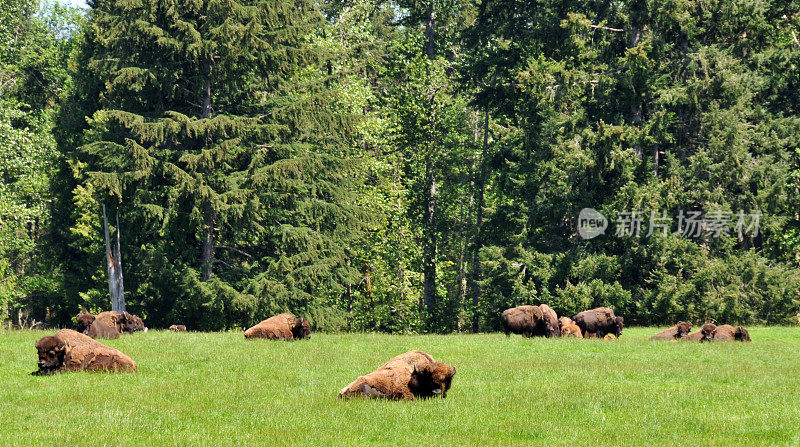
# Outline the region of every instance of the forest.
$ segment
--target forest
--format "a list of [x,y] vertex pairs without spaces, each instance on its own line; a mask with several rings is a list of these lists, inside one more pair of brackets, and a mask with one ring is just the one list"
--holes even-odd
[[89,0],[85,10],[42,0],[0,2],[0,320],[12,325],[67,326],[82,307],[93,312],[110,309],[104,213],[114,242],[118,236],[126,307],[155,329],[179,322],[203,331],[243,328],[284,310],[307,317],[315,330],[402,333],[495,332],[503,309],[523,304],[547,304],[563,316],[596,306],[610,306],[630,325],[669,325],[678,320],[777,325],[797,323],[800,300],[800,0],[691,0],[611,2],[564,0]]

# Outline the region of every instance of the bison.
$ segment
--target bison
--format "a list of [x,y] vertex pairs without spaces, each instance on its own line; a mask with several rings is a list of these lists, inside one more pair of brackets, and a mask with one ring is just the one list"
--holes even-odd
[[609,333],[610,334],[606,334],[603,338],[605,340],[614,340],[618,338],[613,334]]
[[555,337],[560,336],[560,324],[556,312],[547,305],[542,303],[539,307],[542,312],[542,316],[544,323],[544,330],[545,336],[550,337]]
[[35,345],[38,352],[38,370],[31,374],[36,375],[48,375],[65,371],[128,371],[133,372],[137,371],[136,363],[129,357],[116,349],[108,347],[94,340],[88,336],[69,329],[63,329],[52,335],[41,338]]
[[289,313],[284,313],[269,318],[246,330],[244,335],[246,339],[253,338],[265,338],[275,340],[286,340],[290,341],[300,339],[305,339],[310,338],[310,325],[305,318],[299,318]]
[[679,321],[676,325],[661,332],[651,337],[651,340],[668,340],[679,339],[686,336],[691,331],[692,325],[690,322]]
[[559,334],[559,330],[558,321],[555,317],[555,313],[547,305],[540,306],[525,305],[505,310],[501,316],[501,321],[506,335],[510,337],[510,333],[520,334],[524,337],[541,336],[546,336],[551,337]]
[[580,329],[577,325],[573,324],[569,324],[561,327],[561,337],[572,338],[583,338],[583,336]]
[[703,342],[710,341],[714,340],[717,328],[715,324],[711,323],[707,323],[702,326],[700,330],[694,332],[682,337],[682,340]]
[[117,326],[112,326],[108,325],[105,321],[101,320],[95,320],[88,329],[85,334],[94,339],[100,338],[109,339],[115,339],[119,337],[120,333]]
[[144,324],[142,319],[138,316],[125,312],[105,311],[98,314],[95,319],[103,322],[107,325],[116,327],[121,334],[128,333],[133,333],[139,331],[147,332],[148,328]]
[[749,342],[751,339],[747,330],[740,326],[734,328],[733,326],[725,324],[717,327],[715,335],[713,339],[715,341],[738,341]]
[[574,324],[574,321],[568,317],[564,316],[563,316],[559,318],[559,324],[561,328]]
[[85,334],[87,334],[90,327],[95,320],[95,316],[90,313],[85,309],[82,309],[80,313],[76,316],[77,324],[76,331]]
[[613,334],[617,337],[621,336],[624,325],[624,318],[615,316],[613,310],[607,307],[601,307],[581,312],[572,317],[576,325],[580,327],[582,334],[585,338],[591,338],[587,336],[590,332],[598,338],[602,338],[607,334]]
[[184,325],[171,325],[168,329],[169,331],[180,332],[187,332],[186,326]]
[[449,365],[435,361],[429,354],[419,351],[410,351],[393,358],[372,373],[359,377],[340,391],[339,398],[346,398],[356,396],[391,399],[403,399],[412,400],[416,398],[427,398],[437,396],[444,398],[451,385],[456,369]]

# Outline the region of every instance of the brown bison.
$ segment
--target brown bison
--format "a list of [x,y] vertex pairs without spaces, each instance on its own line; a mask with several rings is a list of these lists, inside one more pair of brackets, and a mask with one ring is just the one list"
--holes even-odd
[[65,371],[130,371],[134,373],[137,369],[136,364],[130,357],[115,349],[106,346],[85,335],[69,329],[63,329],[52,335],[41,338],[35,345],[38,352],[38,369],[32,375],[48,375]]
[[107,339],[115,339],[119,337],[120,333],[117,326],[112,326],[108,325],[105,321],[101,320],[95,320],[84,334],[94,339],[102,338]]
[[601,307],[581,312],[572,317],[575,322],[580,328],[584,337],[588,339],[587,334],[591,333],[595,334],[597,338],[602,338],[607,334],[613,334],[617,337],[621,336],[625,320],[621,317],[615,316],[613,310],[607,307]]
[[305,339],[310,338],[310,325],[305,318],[299,318],[289,313],[284,313],[269,318],[246,330],[244,335],[246,339],[253,338],[265,338],[275,340],[286,340],[290,341],[298,339]]
[[580,329],[577,325],[573,324],[569,324],[561,327],[561,337],[572,338],[583,338],[583,336]]
[[685,336],[680,340],[703,342],[710,341],[714,340],[717,328],[715,324],[711,323],[707,323],[702,326],[700,330],[694,332]]
[[[510,333],[520,334],[524,337],[541,336],[546,336],[551,337],[559,334],[558,319],[552,317],[555,313],[550,308],[545,305],[544,312],[542,306],[524,305],[505,310],[501,316],[501,321],[506,335],[510,337]],[[544,314],[548,313],[553,312],[549,315]]]
[[717,327],[715,335],[713,339],[715,341],[738,341],[749,342],[751,339],[747,330],[740,326],[734,328],[733,326],[725,324]]
[[651,337],[651,340],[668,340],[679,339],[685,336],[691,332],[692,324],[688,322],[680,321],[676,325],[657,334]]
[[560,336],[560,323],[557,315],[555,311],[546,304],[542,304],[539,306],[542,313],[544,324],[544,329],[546,337],[555,337]]
[[402,399],[426,398],[436,396],[444,398],[451,385],[456,369],[449,365],[436,361],[429,355],[420,351],[410,351],[393,358],[372,373],[359,377],[340,391],[339,398],[345,398],[359,396],[375,398]]
[[568,317],[564,316],[563,316],[559,318],[559,324],[561,328],[574,324],[574,321]]
[[95,320],[95,316],[90,313],[85,309],[82,309],[80,313],[76,316],[77,324],[76,331],[85,334],[87,334],[90,327]]
[[169,331],[180,332],[187,332],[186,326],[184,325],[171,325],[168,329]]
[[614,340],[618,338],[613,334],[609,334],[611,333],[607,334],[602,338],[605,340]]
[[139,331],[147,332],[148,328],[144,324],[142,319],[138,316],[126,312],[104,311],[95,316],[95,321],[103,321],[106,325],[116,327],[121,334],[132,333]]

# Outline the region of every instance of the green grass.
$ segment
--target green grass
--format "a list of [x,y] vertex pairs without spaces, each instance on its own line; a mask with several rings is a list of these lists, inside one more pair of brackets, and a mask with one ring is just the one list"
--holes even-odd
[[[308,341],[291,343],[244,339],[241,333],[175,333],[152,331],[105,342],[136,359],[140,371],[134,374],[70,373],[46,377],[28,376],[36,367],[34,341],[52,331],[0,331],[0,445],[415,445],[705,445],[800,445],[800,328],[751,328],[752,343],[701,344],[646,341],[656,328],[627,328],[621,340],[527,339],[499,334],[397,336],[369,334],[315,335]],[[418,348],[458,369],[448,398],[401,402],[366,400],[339,401],[336,397],[339,390],[358,376],[373,370],[395,354]]]

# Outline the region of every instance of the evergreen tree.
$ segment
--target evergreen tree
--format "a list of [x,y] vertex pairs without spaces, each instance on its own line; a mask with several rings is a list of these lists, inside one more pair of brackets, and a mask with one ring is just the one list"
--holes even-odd
[[193,3],[119,0],[93,3],[87,62],[103,83],[97,98],[101,107],[92,114],[75,160],[85,160],[88,177],[73,192],[75,199],[88,188],[92,190],[89,215],[95,214],[100,200],[119,210],[129,301],[134,309],[153,309],[149,319],[155,326],[180,318],[208,329],[249,323],[271,312],[311,306],[314,293],[339,289],[342,277],[351,274],[346,264],[349,243],[360,232],[359,212],[350,195],[347,161],[335,156],[344,119],[332,119],[321,80],[308,68],[320,65],[323,56],[309,45],[308,36],[323,20],[312,2],[211,0]]

